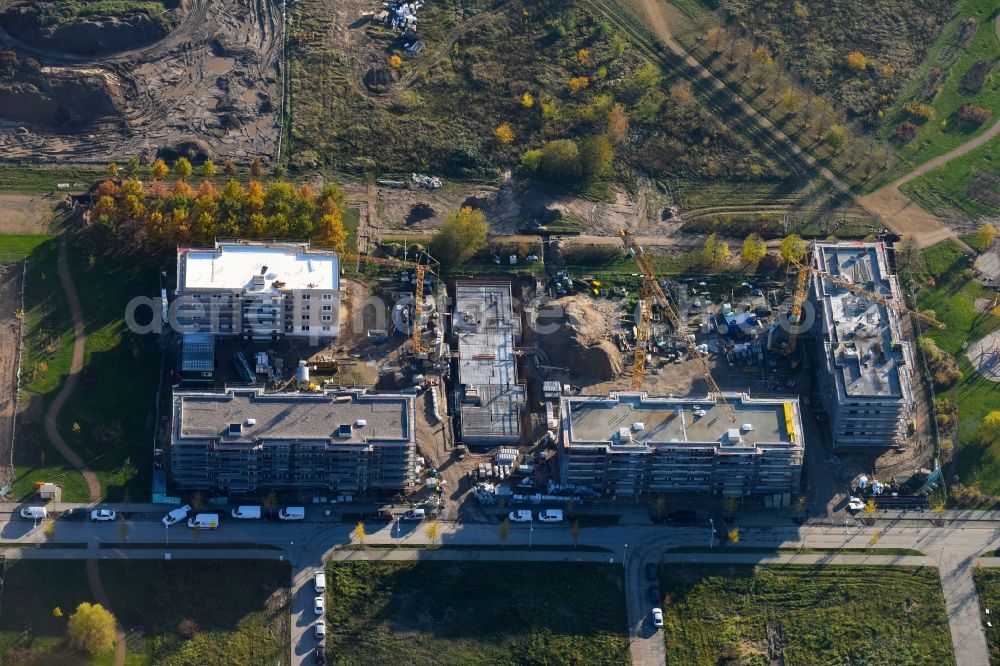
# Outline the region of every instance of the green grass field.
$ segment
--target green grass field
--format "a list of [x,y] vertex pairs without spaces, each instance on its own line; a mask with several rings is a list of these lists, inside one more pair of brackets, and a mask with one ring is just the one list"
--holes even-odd
[[[1000,570],[983,568],[978,568],[973,571],[973,575],[977,590],[980,609],[990,609],[992,616],[1000,607]],[[1000,664],[1000,623],[993,623],[994,627],[987,627],[984,621],[983,626],[987,639],[991,664]]]
[[972,262],[962,249],[952,241],[945,241],[923,251],[926,274],[919,279],[926,284],[927,275],[935,277],[935,287],[924,286],[917,292],[918,309],[932,309],[937,318],[948,326],[945,330],[929,329],[923,333],[932,339],[945,351],[957,357],[963,377],[953,388],[938,393],[938,397],[948,397],[958,404],[958,436],[954,460],[954,472],[965,485],[977,484],[982,491],[988,494],[1000,493],[1000,445],[986,446],[978,441],[976,433],[982,418],[1000,404],[1000,384],[986,379],[976,373],[964,353],[965,346],[1000,328],[1000,318],[976,311],[975,303],[976,298],[993,298],[994,292],[972,280],[965,272]]
[[[916,138],[897,150],[900,163],[894,171],[895,176],[904,173],[933,157],[945,153],[980,133],[1000,119],[1000,81],[995,62],[1000,59],[1000,47],[994,27],[995,0],[961,0],[948,24],[942,29],[939,37],[908,87],[900,97],[898,102],[887,114],[880,131],[882,137],[887,138],[899,123],[908,116],[901,107],[909,100],[930,102],[936,111],[935,117],[923,124]],[[978,93],[964,92],[960,87],[963,76],[978,59],[994,62],[993,72]],[[962,129],[954,115],[960,106],[968,103],[992,109],[994,114],[980,127],[971,131]],[[956,32],[964,19],[975,21],[976,32],[966,46],[956,41]],[[932,76],[939,78],[946,76],[935,95],[928,92]]]
[[942,665],[955,663],[938,575],[934,569],[845,566],[714,566],[673,564],[661,571],[667,662],[694,666],[724,664],[847,664]]
[[352,562],[327,565],[327,653],[338,663],[449,665],[589,664],[628,664],[627,624],[622,569],[611,565],[584,563],[432,562]]
[[55,186],[59,183],[81,184],[81,187],[75,187],[70,191],[86,191],[94,180],[107,175],[106,170],[83,168],[53,168],[34,165],[18,165],[7,163],[0,163],[0,191],[6,191],[24,193],[40,193],[57,191]]
[[35,235],[25,234],[23,235],[0,235],[0,262],[7,261],[21,261],[30,255],[36,248],[47,240],[50,237],[46,235]]
[[959,214],[973,218],[1000,214],[1000,138],[995,138],[982,146],[932,171],[901,186],[901,190],[926,210],[944,216]]
[[[162,561],[100,561],[99,570],[114,614],[126,633],[128,666],[230,666],[234,664],[270,664],[287,659],[288,614],[287,593],[289,570],[287,563],[235,561],[162,562]],[[64,641],[68,617],[80,602],[92,601],[83,560],[19,560],[8,564],[0,609],[0,662],[26,666],[111,664],[111,653],[92,660],[70,650]],[[192,638],[182,638],[177,631],[182,619],[194,620],[199,630]],[[53,608],[60,607],[65,617],[53,617]]]
[[[123,499],[126,492],[114,475],[128,457],[139,472],[128,484],[128,500],[143,500],[149,492],[151,473],[148,451],[151,445],[154,398],[159,378],[160,354],[157,336],[135,334],[127,329],[124,318],[128,301],[137,296],[158,296],[157,269],[129,257],[105,252],[96,237],[80,233],[69,241],[69,264],[83,308],[87,337],[83,367],[77,387],[61,411],[58,426],[63,437],[96,471],[108,499]],[[28,406],[19,423],[15,452],[15,495],[22,496],[32,491],[35,480],[55,480],[64,486],[64,501],[85,501],[89,498],[82,477],[66,465],[48,441],[42,426],[44,412],[69,372],[73,342],[72,321],[56,269],[58,243],[55,239],[39,244],[30,257],[25,291],[27,331],[22,362],[22,374]],[[79,432],[74,432],[73,423],[80,424]]]

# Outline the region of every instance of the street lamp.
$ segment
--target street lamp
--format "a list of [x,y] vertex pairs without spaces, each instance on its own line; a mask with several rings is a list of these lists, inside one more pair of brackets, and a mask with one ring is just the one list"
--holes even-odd
[[714,518],[709,518],[710,526],[710,549],[714,548]]
[[624,569],[627,565],[626,561],[627,559],[627,551],[628,545],[626,542],[624,545],[622,563]]
[[395,519],[394,528],[393,527],[394,533],[394,535],[398,545],[399,535],[399,523],[400,517],[398,514]]
[[533,528],[533,512],[529,512],[529,550],[532,546]]

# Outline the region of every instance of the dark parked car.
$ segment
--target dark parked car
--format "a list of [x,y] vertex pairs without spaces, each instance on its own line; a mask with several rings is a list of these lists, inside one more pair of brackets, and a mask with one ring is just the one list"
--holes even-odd
[[662,600],[659,590],[657,586],[650,586],[648,589],[648,597],[649,603],[653,606],[659,606]]
[[658,577],[657,564],[649,562],[645,566],[645,570],[647,579],[651,581],[656,581]]
[[62,513],[62,518],[69,520],[75,520],[82,521],[87,519],[90,513],[84,508],[75,508],[67,510]]
[[321,665],[325,664],[325,647],[321,645],[314,649],[315,663]]
[[682,525],[694,524],[696,517],[696,513],[692,510],[681,510],[679,511],[674,511],[669,513],[667,517],[667,521],[669,524]]

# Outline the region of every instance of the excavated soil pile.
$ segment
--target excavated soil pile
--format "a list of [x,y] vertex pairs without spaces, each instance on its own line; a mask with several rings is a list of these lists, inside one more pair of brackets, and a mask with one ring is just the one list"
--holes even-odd
[[604,381],[613,379],[623,371],[624,363],[621,353],[609,337],[617,318],[608,301],[599,301],[588,297],[570,296],[552,302],[550,313],[562,312],[562,318],[550,317],[540,318],[540,344],[548,359],[548,365],[567,368],[576,375],[589,377]]
[[99,70],[69,70],[57,67],[41,67],[32,59],[18,59],[12,52],[0,52],[0,118],[58,129],[69,130],[84,126],[99,118],[119,115],[121,104],[121,95],[117,78],[113,74]]
[[54,20],[50,18],[54,2],[34,2],[16,5],[0,15],[0,25],[12,36],[30,47],[44,49],[56,49],[64,53],[83,56],[96,56],[124,51],[153,43],[163,38],[168,32],[166,24],[143,12],[126,13],[118,16],[84,15],[71,20]]

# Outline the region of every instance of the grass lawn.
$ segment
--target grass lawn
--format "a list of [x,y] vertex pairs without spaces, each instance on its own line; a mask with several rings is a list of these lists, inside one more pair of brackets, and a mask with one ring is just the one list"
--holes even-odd
[[35,249],[50,237],[46,235],[37,235],[25,234],[23,235],[0,235],[0,261],[20,261],[31,254]]
[[[980,609],[989,608],[992,616],[1000,607],[1000,570],[984,568],[978,568],[973,571],[973,575],[977,590]],[[1000,624],[994,623],[994,627],[986,627],[984,622],[983,629],[986,634],[991,664],[1000,664]]]
[[352,562],[327,565],[327,652],[340,663],[429,664],[587,664],[591,665],[629,663],[623,574],[619,566],[589,563],[425,562]]
[[[952,19],[944,28],[918,72],[893,108],[888,112],[880,131],[881,138],[888,138],[899,123],[908,118],[901,106],[911,100],[930,102],[935,109],[936,116],[922,125],[916,138],[897,150],[900,161],[895,173],[902,174],[916,166],[961,144],[995,123],[1000,115],[1000,81],[995,62],[1000,58],[1000,48],[994,27],[993,13],[996,8],[996,0],[960,0]],[[962,104],[973,104],[994,110],[992,117],[976,130],[963,132],[954,114]],[[993,73],[977,93],[964,92],[960,87],[964,75],[979,59],[995,63]],[[966,46],[955,40],[961,22],[971,18],[976,25],[975,33]],[[933,87],[930,78],[946,76],[935,97],[928,90]]]
[[939,320],[946,324],[946,330],[930,329],[923,334],[933,339],[944,351],[957,357],[964,378],[949,390],[938,393],[938,397],[950,397],[958,406],[958,436],[954,460],[954,471],[965,485],[975,482],[984,493],[991,494],[1000,493],[1000,445],[986,447],[977,440],[976,432],[983,417],[1000,403],[1000,384],[985,379],[974,370],[963,351],[965,346],[1000,328],[1000,318],[976,311],[975,303],[976,298],[992,298],[995,293],[965,276],[964,271],[971,263],[961,248],[952,241],[945,241],[923,251],[927,274],[935,277],[936,284],[933,288],[925,286],[916,294],[919,309],[932,309]]
[[[288,613],[287,598],[288,564],[275,562],[206,560],[194,563],[175,561],[101,561],[99,567],[112,611],[127,633],[127,665],[186,666],[228,666],[234,664],[272,664],[287,657]],[[19,560],[8,564],[0,609],[0,659],[5,664],[44,665],[111,664],[111,653],[91,661],[68,649],[64,642],[67,618],[81,601],[92,601],[83,560]],[[184,619],[194,620],[199,630],[191,639],[183,639],[176,631]],[[64,612],[63,618],[53,618],[52,609],[58,606]]]
[[672,565],[661,573],[661,591],[667,596],[663,606],[668,663],[696,665],[785,663],[792,664],[950,664],[955,663],[938,575],[934,569],[846,566],[805,566],[801,565],[741,566]]
[[97,169],[64,167],[54,168],[30,165],[16,165],[8,163],[0,163],[0,190],[5,191],[27,193],[39,193],[56,191],[56,183],[81,183],[82,187],[75,188],[71,191],[85,191],[95,179],[108,175],[105,170]]
[[[132,334],[123,321],[128,300],[136,296],[158,296],[157,267],[145,265],[133,257],[105,253],[96,237],[81,233],[69,240],[70,270],[82,303],[87,335],[83,369],[76,389],[62,409],[58,425],[65,440],[96,470],[108,499],[122,499],[125,492],[115,474],[127,457],[139,471],[128,484],[130,501],[143,500],[149,493],[152,466],[150,460],[154,399],[159,378],[160,356],[157,336]],[[27,332],[22,363],[28,406],[20,421],[15,451],[16,497],[30,492],[36,480],[56,480],[64,485],[64,501],[87,501],[86,487],[77,473],[69,471],[46,439],[43,428],[44,411],[65,380],[72,356],[73,333],[70,313],[56,272],[57,241],[53,239],[38,246],[30,257],[26,291]],[[80,424],[79,432],[74,432],[73,423]]]
[[[941,215],[959,214],[974,218],[979,216],[1000,214],[1000,138],[995,138],[982,146],[926,174],[903,185],[901,190],[926,210]],[[1000,116],[1000,109],[994,114]]]

